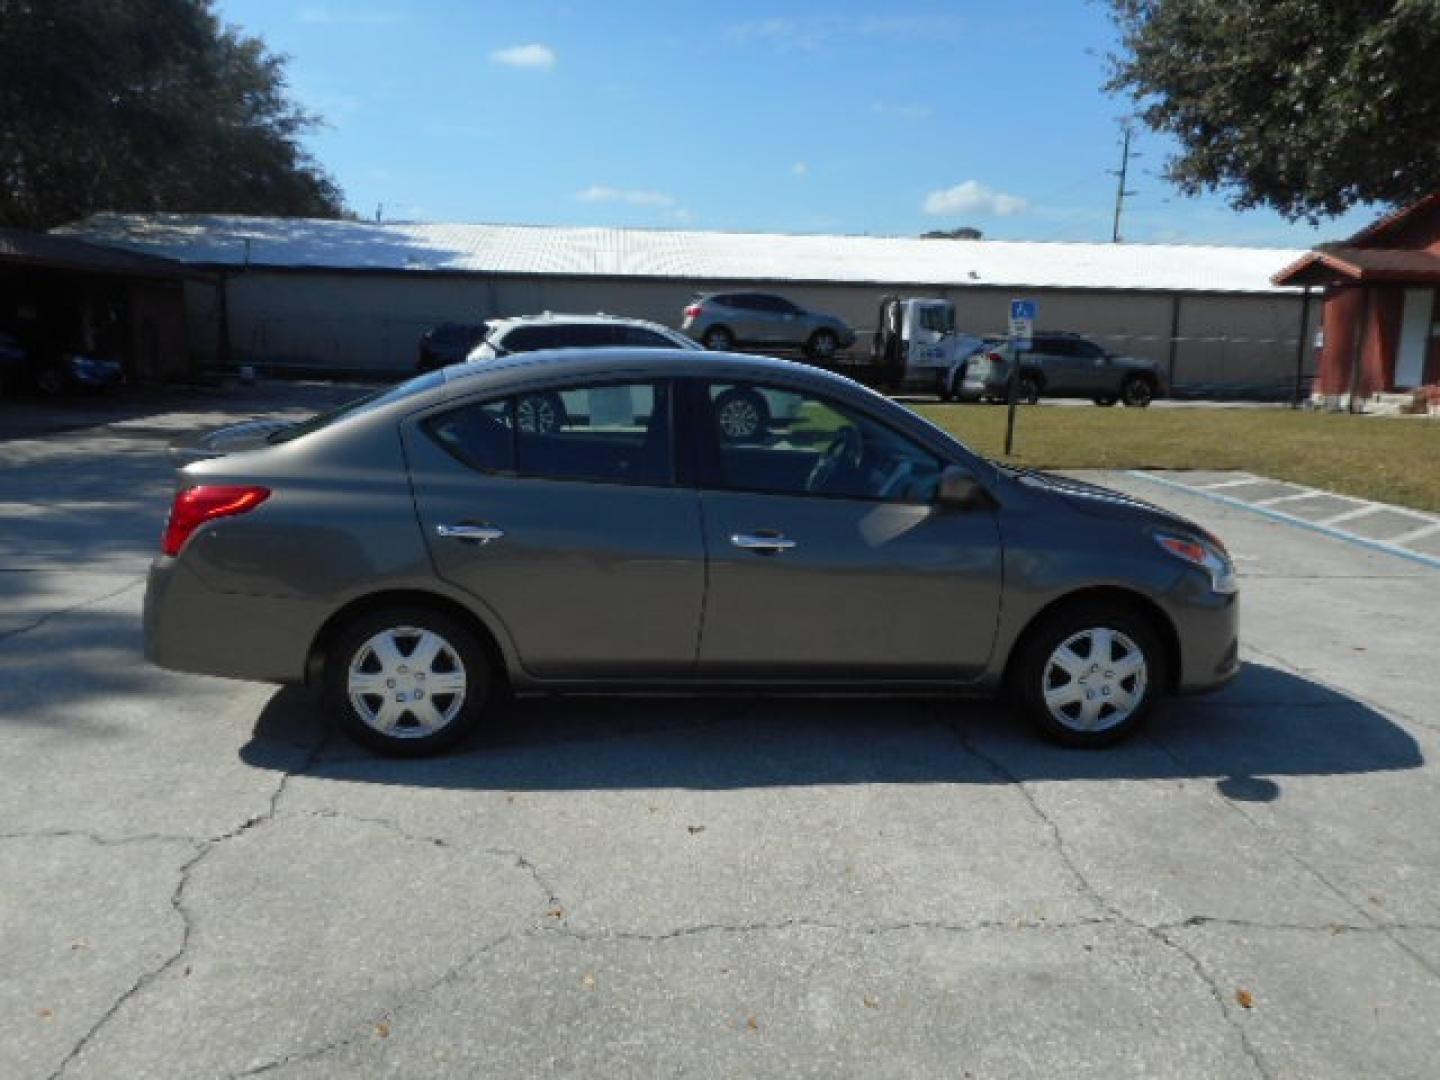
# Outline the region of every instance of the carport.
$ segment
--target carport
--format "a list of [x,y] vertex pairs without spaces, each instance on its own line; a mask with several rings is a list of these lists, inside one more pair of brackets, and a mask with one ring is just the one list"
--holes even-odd
[[0,330],[17,336],[41,363],[70,352],[120,360],[130,381],[180,380],[192,374],[183,287],[186,280],[208,280],[208,276],[173,260],[99,246],[76,240],[17,229],[0,229]]

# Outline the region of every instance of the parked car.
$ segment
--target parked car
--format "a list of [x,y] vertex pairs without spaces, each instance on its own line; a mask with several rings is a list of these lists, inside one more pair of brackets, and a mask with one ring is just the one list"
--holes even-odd
[[68,392],[78,393],[111,391],[120,387],[125,383],[124,369],[120,361],[72,352],[49,353],[34,348],[18,335],[0,331],[0,394],[10,394],[32,391],[48,396],[55,396]]
[[[1044,733],[1075,746],[1102,746],[1134,730],[1158,696],[1211,689],[1237,673],[1237,588],[1231,562],[1219,540],[1186,519],[1109,490],[988,461],[903,407],[844,378],[804,365],[757,357],[629,348],[538,353],[445,368],[287,428],[218,433],[191,448],[201,459],[182,468],[161,549],[149,572],[144,619],[146,656],[167,668],[254,680],[321,685],[326,710],[355,739],[381,752],[416,756],[451,746],[477,727],[504,693],[787,691],[990,694],[1005,690]],[[740,436],[724,430],[716,405],[736,389],[791,398],[790,416]],[[567,402],[564,426],[542,433],[521,422],[525,402],[550,393]]]
[[856,334],[844,321],[833,315],[805,310],[784,297],[763,293],[744,292],[701,295],[695,296],[684,310],[682,330],[693,339],[714,351],[731,351],[738,347],[801,349],[813,360],[825,362],[855,343]]
[[422,334],[419,345],[419,354],[416,366],[417,370],[423,372],[464,361],[470,352],[485,336],[489,328],[487,323],[447,323],[441,324]]
[[[1042,397],[1090,398],[1100,406],[1113,406],[1117,400],[1131,407],[1145,407],[1167,391],[1160,367],[1151,359],[1117,354],[1078,334],[1063,332],[1035,334],[1031,350],[1022,354],[1016,381],[1017,399],[1032,404]],[[998,341],[973,356],[967,364],[959,396],[970,399],[1001,400],[1007,399],[1012,351],[1009,345]]]
[[0,397],[18,392],[28,379],[30,358],[28,351],[19,338],[0,330]]
[[485,337],[468,355],[469,360],[490,360],[511,354],[549,349],[614,347],[623,346],[644,348],[695,349],[696,345],[682,334],[655,322],[600,314],[588,315],[547,313],[541,315],[493,320]]

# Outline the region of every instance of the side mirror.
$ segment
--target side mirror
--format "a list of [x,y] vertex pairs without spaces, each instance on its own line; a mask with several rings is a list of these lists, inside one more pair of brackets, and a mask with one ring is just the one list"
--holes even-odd
[[971,473],[959,466],[949,465],[942,471],[939,481],[937,501],[940,505],[953,508],[971,508],[982,504],[987,496],[985,490]]

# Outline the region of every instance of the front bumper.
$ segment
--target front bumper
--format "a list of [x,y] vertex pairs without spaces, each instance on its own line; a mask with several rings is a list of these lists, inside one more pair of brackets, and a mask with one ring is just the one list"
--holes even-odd
[[1177,693],[1196,694],[1218,689],[1233,680],[1240,673],[1239,646],[1239,594],[1216,594],[1209,586],[1207,575],[1196,572],[1185,574],[1165,605],[1174,625],[1178,637],[1180,669],[1175,680]]

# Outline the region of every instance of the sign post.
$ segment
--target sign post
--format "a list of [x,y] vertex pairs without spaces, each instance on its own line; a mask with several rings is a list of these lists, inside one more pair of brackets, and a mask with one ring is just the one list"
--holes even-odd
[[1010,367],[1007,379],[1007,421],[1004,452],[1007,457],[1012,454],[1014,429],[1017,403],[1016,394],[1021,354],[1030,350],[1038,308],[1034,300],[1019,299],[1010,301],[1009,338],[1011,348]]

